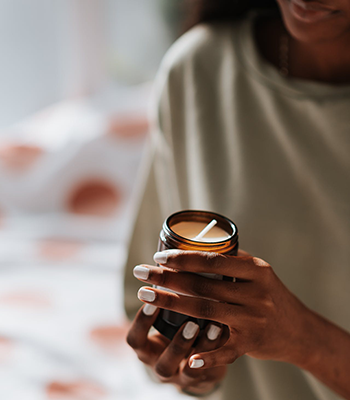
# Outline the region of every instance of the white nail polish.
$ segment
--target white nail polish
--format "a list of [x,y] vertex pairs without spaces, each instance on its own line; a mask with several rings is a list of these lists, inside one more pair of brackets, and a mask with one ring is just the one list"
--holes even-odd
[[193,322],[192,321],[188,321],[185,326],[182,334],[185,339],[189,340],[193,338],[196,334],[199,328],[199,326]]
[[152,290],[143,287],[139,289],[138,294],[138,298],[143,301],[152,302],[154,301],[156,297],[156,293]]
[[146,304],[143,308],[143,313],[147,316],[151,316],[156,312],[157,308],[156,306],[150,304]]
[[211,324],[211,325],[207,333],[207,336],[209,340],[213,341],[217,339],[221,331],[221,327],[217,326],[218,325]]
[[190,361],[190,368],[193,368],[194,369],[203,367],[204,363],[204,360],[200,359],[193,359],[191,360]]
[[156,252],[153,257],[154,261],[158,264],[166,264],[167,260],[167,253],[165,252]]
[[144,280],[147,280],[149,276],[149,269],[143,266],[136,266],[133,271],[133,274],[136,278]]

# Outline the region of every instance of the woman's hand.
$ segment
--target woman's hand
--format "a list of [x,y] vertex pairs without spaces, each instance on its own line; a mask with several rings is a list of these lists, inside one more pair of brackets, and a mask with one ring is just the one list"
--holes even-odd
[[175,384],[180,390],[184,390],[196,394],[203,394],[213,389],[224,377],[226,373],[226,366],[222,367],[211,368],[204,370],[194,370],[189,367],[188,359],[194,352],[210,351],[218,347],[226,340],[221,327],[214,324],[209,325],[204,335],[199,340],[195,350],[192,347],[199,333],[199,326],[192,322],[188,322],[183,325],[171,341],[157,332],[149,334],[149,331],[157,317],[158,313],[158,308],[151,305],[144,305],[139,311],[133,323],[127,336],[127,342],[135,351],[139,359],[149,367],[156,374],[160,381]]
[[[219,348],[211,351],[196,351],[189,359],[190,368],[204,370],[226,365],[233,362],[239,357],[245,354],[256,358],[286,361],[302,366],[307,353],[306,333],[311,312],[284,286],[269,264],[262,260],[248,255],[237,257],[220,255],[215,253],[170,250],[155,254],[154,261],[166,268],[142,265],[135,268],[134,273],[140,280],[195,297],[190,297],[158,289],[146,287],[140,289],[138,295],[141,300],[159,307],[185,314],[198,318],[212,320],[227,326],[230,333],[225,344]],[[213,273],[237,278],[236,282],[220,281],[197,275],[197,273]]]

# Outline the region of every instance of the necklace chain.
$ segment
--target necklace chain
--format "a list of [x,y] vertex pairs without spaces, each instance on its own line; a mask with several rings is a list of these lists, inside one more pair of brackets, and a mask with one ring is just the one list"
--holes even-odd
[[286,34],[284,34],[280,36],[279,47],[279,71],[282,76],[287,77],[289,74],[289,36]]

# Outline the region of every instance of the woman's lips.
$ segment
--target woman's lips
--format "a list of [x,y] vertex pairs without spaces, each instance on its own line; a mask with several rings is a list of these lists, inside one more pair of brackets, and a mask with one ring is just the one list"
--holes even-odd
[[304,22],[310,23],[314,23],[322,21],[330,18],[338,14],[340,12],[337,10],[331,9],[321,3],[314,1],[310,2],[306,2],[302,0],[290,0],[290,7],[291,11],[295,18]]

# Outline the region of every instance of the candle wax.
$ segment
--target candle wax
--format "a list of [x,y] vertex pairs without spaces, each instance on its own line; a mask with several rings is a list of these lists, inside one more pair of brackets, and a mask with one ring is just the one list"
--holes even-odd
[[[188,239],[192,240],[207,226],[210,221],[208,223],[192,221],[182,221],[170,227],[178,235]],[[231,236],[227,232],[218,226],[214,226],[205,236],[200,239],[195,241],[204,242],[218,242],[227,240]]]

